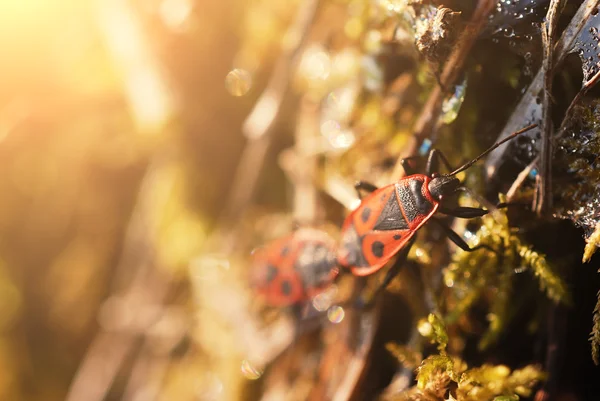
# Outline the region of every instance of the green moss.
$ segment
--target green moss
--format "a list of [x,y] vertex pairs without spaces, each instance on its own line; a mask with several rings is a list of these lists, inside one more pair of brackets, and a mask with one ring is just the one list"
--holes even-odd
[[553,302],[570,302],[570,296],[566,285],[553,266],[549,263],[544,255],[536,251],[519,236],[517,230],[510,227],[505,211],[498,210],[482,218],[482,227],[470,236],[470,245],[474,246],[481,243],[489,245],[495,252],[485,249],[475,252],[466,252],[459,250],[455,253],[453,261],[444,272],[444,280],[450,291],[447,308],[450,312],[445,316],[446,323],[455,323],[462,316],[477,302],[483,301],[489,303],[488,329],[480,341],[480,348],[484,349],[494,342],[512,317],[511,302],[514,297],[512,293],[513,276],[524,269],[530,270],[538,280],[540,287]]
[[[391,396],[389,400],[419,401],[424,400],[431,401],[454,400],[459,401],[518,400],[520,396],[528,397],[539,381],[544,379],[545,375],[538,366],[530,365],[518,370],[512,371],[506,366],[485,364],[479,367],[469,368],[466,363],[458,358],[454,358],[447,354],[446,347],[449,337],[442,320],[434,314],[430,314],[427,319],[420,322],[419,330],[425,337],[438,344],[439,354],[430,356],[421,362],[417,370],[417,385],[399,394]],[[401,363],[406,363],[405,349],[397,346],[388,347]]]
[[554,187],[556,202],[556,212],[557,216],[571,220],[576,224],[584,228],[588,237],[599,223],[600,209],[600,102],[597,98],[592,100],[586,99],[574,108],[572,116],[566,125],[564,135],[557,140],[556,151],[553,164],[555,181]]

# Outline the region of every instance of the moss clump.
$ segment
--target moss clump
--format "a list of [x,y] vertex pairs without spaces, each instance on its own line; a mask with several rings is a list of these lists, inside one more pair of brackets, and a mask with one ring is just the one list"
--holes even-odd
[[510,227],[506,213],[502,210],[498,210],[482,218],[482,225],[478,231],[469,236],[470,245],[488,244],[495,252],[485,249],[475,252],[465,252],[460,250],[455,253],[453,261],[444,272],[444,280],[450,291],[447,308],[450,312],[446,316],[446,323],[454,323],[470,309],[476,302],[483,301],[489,303],[488,330],[481,340],[479,346],[483,349],[495,342],[514,312],[510,307],[512,298],[513,277],[525,270],[530,270],[538,280],[540,287],[552,301],[569,303],[571,298],[565,283],[557,272],[555,267],[550,264],[544,255],[536,251],[519,236],[518,229]]
[[448,355],[446,348],[449,337],[441,318],[431,313],[427,320],[420,323],[419,329],[425,336],[438,345],[439,354],[430,356],[423,360],[417,370],[417,385],[401,393],[390,397],[390,401],[445,401],[449,400],[464,401],[486,401],[490,400],[499,401],[518,400],[520,396],[528,397],[532,394],[532,390],[545,376],[538,366],[531,365],[512,371],[505,365],[495,365],[485,364],[479,367],[470,368],[461,360]]
[[596,99],[590,100],[584,99],[580,104],[574,107],[572,116],[565,127],[564,135],[557,140],[556,153],[553,161],[555,181],[556,213],[558,217],[570,219],[576,224],[584,228],[588,237],[600,221],[600,101]]

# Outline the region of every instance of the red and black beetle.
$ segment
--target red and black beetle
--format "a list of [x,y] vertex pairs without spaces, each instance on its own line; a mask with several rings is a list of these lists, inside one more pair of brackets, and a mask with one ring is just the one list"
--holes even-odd
[[[462,249],[468,251],[489,247],[483,244],[471,248],[454,230],[433,216],[438,212],[448,215],[463,218],[471,218],[486,215],[488,210],[468,207],[446,208],[443,204],[443,198],[457,190],[461,184],[455,175],[467,169],[498,146],[535,127],[531,125],[501,140],[474,159],[453,171],[444,156],[438,151],[434,149],[430,151],[427,162],[426,174],[416,174],[408,163],[410,159],[401,160],[407,176],[401,178],[398,182],[379,188],[364,182],[357,183],[356,188],[360,195],[360,190],[372,192],[362,200],[360,206],[350,213],[343,224],[337,258],[340,266],[350,269],[353,274],[359,276],[369,275],[379,270],[393,257],[400,252],[399,263],[395,263],[386,276],[381,286],[382,290],[391,281],[406,258],[416,232],[429,221],[435,221],[445,232],[449,239]],[[452,173],[442,175],[437,173],[440,158]]]
[[296,305],[309,300],[327,288],[338,274],[336,259],[336,243],[325,231],[309,228],[301,228],[287,236],[276,240],[262,248],[257,249],[253,254],[252,286],[261,295],[270,306],[281,307]]

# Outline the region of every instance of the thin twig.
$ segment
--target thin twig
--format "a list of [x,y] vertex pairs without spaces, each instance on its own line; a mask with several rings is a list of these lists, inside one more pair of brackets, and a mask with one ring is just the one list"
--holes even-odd
[[534,169],[538,162],[539,157],[536,157],[527,167],[520,172],[515,180],[509,189],[506,194],[507,200],[509,203],[513,199],[516,194],[518,190],[523,184],[529,175],[532,170]]
[[565,116],[557,133],[556,137],[563,136],[566,126],[572,117],[573,112],[575,107],[587,93],[591,88],[597,84],[600,79],[600,71],[598,71],[589,81],[585,82],[581,90],[579,91],[570,104],[565,113]]
[[542,92],[542,118],[540,126],[542,133],[541,160],[538,177],[538,183],[535,200],[534,209],[539,216],[546,215],[551,208],[552,194],[551,166],[553,129],[552,124],[552,87],[555,63],[554,56],[554,45],[558,20],[560,13],[561,0],[551,0],[545,21],[542,26],[542,34],[544,58],[542,68],[544,79],[544,89]]
[[[488,17],[496,5],[497,0],[479,0],[470,22],[466,24],[465,28],[458,40],[455,48],[449,57],[440,76],[440,80],[445,87],[449,87],[455,82],[463,68],[465,61],[478,37],[480,33],[486,25],[488,21]],[[437,125],[444,97],[444,92],[441,86],[437,85],[433,90],[424,106],[422,111],[413,128],[414,134],[409,143],[405,148],[394,168],[393,177],[396,178],[403,176],[404,172],[401,165],[401,159],[415,154],[422,141],[426,138],[430,137],[432,132]]]
[[295,132],[295,171],[290,171],[289,174],[293,174],[292,181],[294,188],[294,201],[293,212],[295,222],[299,224],[314,224],[317,219],[317,200],[318,196],[315,182],[315,178],[317,167],[317,156],[311,153],[315,138],[318,138],[319,132],[318,120],[319,116],[317,104],[305,97],[301,99],[298,119]]
[[[227,198],[220,220],[221,229],[228,230],[232,224],[238,220],[241,214],[246,208],[251,199],[263,166],[266,154],[272,140],[275,122],[280,112],[281,105],[289,87],[291,74],[298,62],[299,56],[304,45],[310,28],[314,20],[320,0],[309,0],[301,3],[296,19],[285,36],[296,39],[284,49],[277,62],[266,88],[257,102],[254,108],[244,123],[243,130],[248,140],[237,167],[231,187],[231,192]],[[234,240],[232,238],[219,242],[233,246]]]

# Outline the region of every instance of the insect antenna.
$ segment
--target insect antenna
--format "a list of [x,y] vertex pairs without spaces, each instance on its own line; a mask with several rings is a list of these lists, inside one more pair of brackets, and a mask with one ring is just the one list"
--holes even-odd
[[478,156],[457,169],[450,173],[445,175],[449,177],[457,174],[467,169],[491,152],[501,145],[517,136],[522,134],[538,126],[537,124],[532,124],[516,132],[497,142]]

